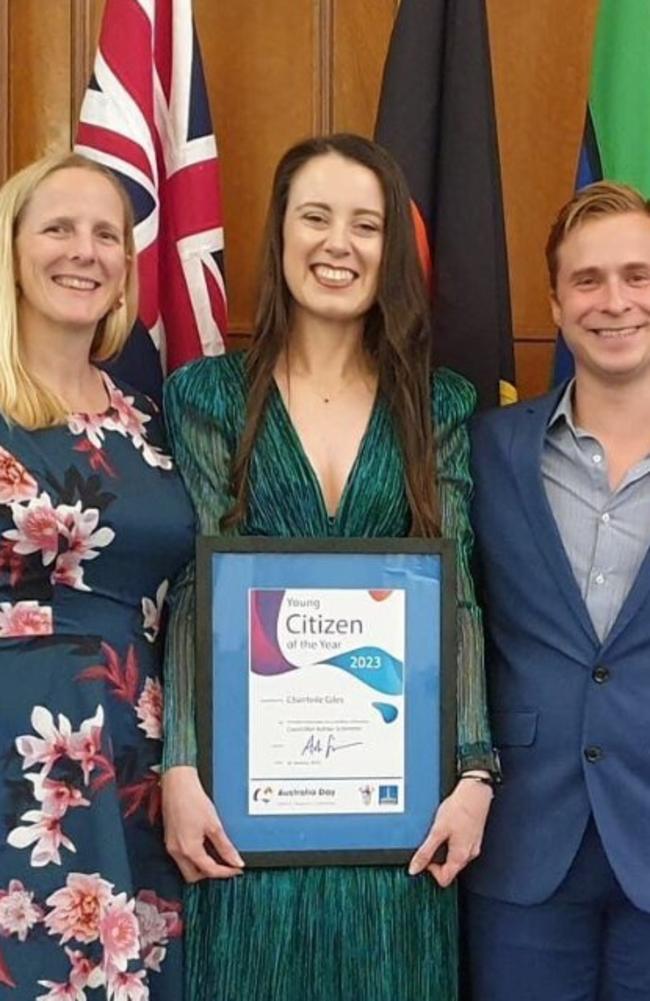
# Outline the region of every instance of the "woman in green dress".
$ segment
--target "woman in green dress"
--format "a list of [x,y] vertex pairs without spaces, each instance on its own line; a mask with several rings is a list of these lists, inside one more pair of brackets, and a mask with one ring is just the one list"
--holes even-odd
[[[493,763],[485,709],[480,622],[468,568],[470,544],[467,420],[476,402],[472,387],[454,372],[431,367],[427,303],[404,177],[387,153],[372,142],[349,134],[307,140],[287,152],[276,170],[267,227],[260,304],[250,351],[197,361],[173,375],[166,389],[166,414],[177,461],[195,504],[201,532],[287,537],[452,537],[458,542],[458,784],[437,812],[431,831],[406,871],[393,867],[335,867],[245,871],[196,775],[193,568],[174,594],[167,653],[163,794],[167,846],[191,887],[187,906],[188,996],[195,1001],[448,1001],[456,999],[456,897],[451,881],[478,852],[492,793],[488,779]],[[431,861],[441,843],[448,849],[445,863]]]

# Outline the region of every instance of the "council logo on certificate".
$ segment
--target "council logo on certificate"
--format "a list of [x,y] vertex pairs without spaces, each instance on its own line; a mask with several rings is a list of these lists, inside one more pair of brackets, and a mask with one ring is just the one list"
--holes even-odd
[[250,815],[403,813],[405,808],[405,591],[352,588],[307,589],[251,588],[248,593],[249,631],[249,698],[248,809]]

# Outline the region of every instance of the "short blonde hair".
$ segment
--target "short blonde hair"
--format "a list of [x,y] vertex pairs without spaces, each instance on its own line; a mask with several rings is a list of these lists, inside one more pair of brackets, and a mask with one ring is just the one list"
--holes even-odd
[[546,257],[551,290],[555,290],[557,281],[559,248],[570,233],[579,226],[588,221],[606,216],[630,213],[640,213],[650,217],[650,201],[646,200],[642,194],[632,187],[611,181],[599,181],[580,189],[560,210],[551,228],[546,246]]
[[13,175],[0,189],[0,413],[6,418],[30,429],[64,423],[68,413],[63,402],[29,373],[21,361],[17,301],[17,280],[15,268],[15,242],[25,210],[37,187],[50,175],[68,168],[85,169],[99,174],[107,179],[118,194],[124,210],[124,243],[127,262],[126,282],[123,303],[100,319],[91,346],[90,357],[92,361],[104,361],[118,354],[124,345],[137,314],[137,275],[133,212],[129,197],[113,174],[99,163],[74,152],[42,158]]

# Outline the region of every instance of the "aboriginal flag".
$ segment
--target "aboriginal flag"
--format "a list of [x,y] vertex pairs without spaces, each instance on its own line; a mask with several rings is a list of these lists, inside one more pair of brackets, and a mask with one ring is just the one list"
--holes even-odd
[[[584,133],[579,159],[576,182],[577,189],[604,178],[628,184],[638,189],[646,198],[650,198],[650,21],[650,5],[647,0],[600,0],[592,60],[590,86]],[[573,359],[559,334],[555,358],[554,382],[559,383],[573,374]]]
[[431,276],[435,361],[458,370],[476,385],[481,406],[515,401],[513,348],[507,261],[485,0],[401,0],[393,31],[385,68],[375,138],[395,156],[405,173],[410,186],[421,252]]

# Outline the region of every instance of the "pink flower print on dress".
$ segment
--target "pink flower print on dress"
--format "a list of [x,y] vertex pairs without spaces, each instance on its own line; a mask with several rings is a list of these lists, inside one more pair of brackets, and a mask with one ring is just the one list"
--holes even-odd
[[89,591],[91,589],[83,582],[83,571],[80,567],[81,561],[95,559],[99,554],[98,547],[102,548],[110,544],[115,537],[114,531],[107,527],[97,528],[99,521],[99,510],[94,508],[82,509],[80,500],[74,506],[60,505],[56,510],[61,533],[67,543],[67,550],[58,557],[52,577],[52,583],[64,583],[81,590]]
[[143,969],[137,972],[123,972],[111,971],[108,976],[108,997],[113,1001],[149,1001],[149,990],[145,982],[146,973]]
[[0,446],[0,503],[5,504],[28,501],[37,496],[38,490],[36,481],[19,461],[9,452]]
[[48,566],[55,560],[59,546],[59,523],[56,510],[52,506],[48,493],[42,492],[39,496],[31,499],[27,504],[15,503],[10,504],[13,519],[16,527],[5,531],[2,536],[14,542],[14,554],[25,555],[41,552],[43,566]]
[[137,448],[141,446],[146,436],[146,430],[145,425],[151,420],[151,416],[137,409],[134,404],[135,396],[127,396],[112,383],[108,387],[110,402],[112,410],[111,421],[115,430],[124,435],[130,436]]
[[141,599],[141,604],[143,616],[143,632],[147,640],[153,644],[159,632],[162,611],[169,585],[169,581],[165,579],[161,583],[156,592],[155,601],[146,596]]
[[43,919],[43,911],[33,900],[34,894],[26,889],[20,880],[14,879],[9,882],[7,890],[0,890],[0,935],[7,937],[15,934],[19,941],[24,942],[32,928]]
[[75,553],[65,553],[60,555],[57,559],[54,570],[50,578],[52,585],[61,585],[70,587],[79,590],[89,591],[91,590],[84,582],[83,569],[78,558]]
[[69,416],[67,420],[68,427],[72,434],[77,435],[84,434],[89,442],[97,449],[101,450],[105,438],[104,429],[111,429],[111,422],[106,413],[99,414],[74,414]]
[[159,679],[147,678],[135,709],[139,720],[138,727],[143,730],[148,738],[162,740],[163,692]]
[[94,716],[82,722],[79,731],[72,733],[68,743],[68,758],[80,763],[83,773],[85,786],[89,784],[91,772],[104,761],[101,751],[102,730],[104,721],[103,707],[99,705]]
[[84,798],[81,791],[65,782],[44,778],[40,773],[29,773],[24,777],[32,782],[35,799],[42,804],[43,813],[61,819],[69,809],[77,807],[90,806],[90,801]]
[[166,954],[166,949],[169,939],[179,937],[182,933],[182,921],[180,916],[181,904],[176,902],[168,902],[158,897],[152,890],[141,890],[136,897],[135,910],[140,928],[140,942],[141,956],[146,968],[158,972]]
[[95,508],[89,508],[83,511],[80,500],[74,506],[60,505],[56,510],[61,530],[68,544],[68,553],[74,554],[79,560],[88,560],[96,558],[99,554],[93,547],[105,547],[113,541],[115,534],[112,529],[105,527],[97,529],[100,511]]
[[76,414],[68,418],[68,427],[74,435],[85,435],[85,440],[92,446],[91,465],[95,468],[105,468],[109,475],[115,475],[110,467],[104,466],[102,447],[106,431],[113,431],[131,439],[134,446],[139,449],[148,465],[168,470],[172,468],[172,459],[158,448],[149,444],[146,439],[146,424],[151,420],[151,416],[134,407],[134,396],[127,396],[115,386],[104,372],[103,377],[109,396],[110,406],[105,413],[96,415]]
[[7,835],[7,843],[17,849],[24,848],[34,845],[30,858],[30,863],[33,867],[38,868],[51,864],[61,865],[60,847],[64,847],[72,852],[76,852],[76,848],[72,842],[62,831],[59,818],[49,816],[38,810],[29,810],[19,818],[30,826],[17,826]]
[[26,636],[49,635],[53,634],[53,619],[51,606],[40,605],[38,601],[30,600],[13,603],[7,602],[0,602],[0,637],[4,638]]
[[134,406],[134,397],[125,395],[112,384],[108,386],[111,404],[114,412],[112,417],[113,429],[124,435],[128,435],[136,448],[140,449],[146,463],[154,468],[171,469],[173,464],[170,456],[163,453],[161,449],[149,444],[146,439],[146,430],[145,426],[151,419],[150,415],[143,413]]
[[54,724],[54,720],[50,711],[42,706],[35,706],[32,712],[30,720],[33,728],[39,736],[35,737],[28,735],[16,737],[15,745],[18,752],[24,759],[22,767],[26,770],[37,764],[42,764],[41,778],[46,777],[55,763],[62,757],[67,755],[72,731],[70,722],[64,714],[58,714],[58,728]]
[[[101,917],[99,930],[100,940],[104,948],[105,966],[106,970],[126,971],[128,962],[139,957],[140,946],[138,922],[134,912],[135,904],[134,899],[127,901],[126,893],[121,893],[112,899],[110,904]],[[107,977],[110,986],[110,978],[107,972]]]
[[69,873],[65,886],[56,891],[47,898],[46,905],[52,909],[46,916],[44,923],[51,935],[60,935],[60,943],[64,944],[71,939],[84,943],[91,943],[99,938],[101,921],[112,899],[113,885],[96,874]]
[[47,994],[41,994],[36,997],[35,1001],[86,1001],[86,995],[70,982],[58,983],[47,980],[38,980],[39,985],[50,989]]
[[81,951],[65,947],[65,951],[71,963],[72,968],[69,977],[69,983],[82,992],[86,988],[93,989],[102,986],[105,982],[105,975],[100,965],[84,955]]
[[166,921],[154,903],[150,903],[141,899],[139,893],[135,906],[135,910],[140,930],[140,945],[141,953],[145,966],[159,971],[159,963],[164,958],[166,950],[162,947],[168,943],[168,934]]
[[159,448],[150,444],[144,439],[140,447],[145,462],[152,468],[159,468],[164,470],[168,470],[172,469],[173,465],[172,459]]

